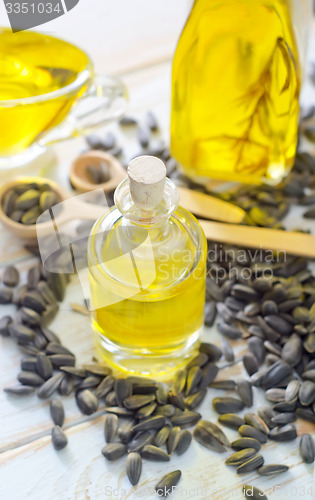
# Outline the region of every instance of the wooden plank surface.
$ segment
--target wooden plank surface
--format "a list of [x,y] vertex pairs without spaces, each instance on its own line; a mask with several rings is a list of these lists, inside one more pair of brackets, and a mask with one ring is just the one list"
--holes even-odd
[[[262,449],[266,463],[284,463],[290,465],[290,471],[276,478],[260,478],[254,473],[241,478],[223,464],[227,454],[218,455],[202,448],[194,441],[187,455],[176,457],[169,463],[160,465],[146,462],[139,486],[132,489],[125,475],[124,459],[111,463],[106,462],[99,452],[104,443],[102,411],[87,418],[80,414],[72,398],[64,398],[66,413],[66,424],[69,446],[58,454],[51,446],[50,435],[51,424],[47,402],[41,401],[35,396],[18,399],[4,394],[2,388],[14,382],[19,369],[20,353],[10,339],[0,338],[0,499],[25,500],[86,500],[156,498],[152,491],[157,479],[170,470],[180,468],[184,473],[179,489],[172,498],[176,500],[187,498],[225,500],[231,498],[242,499],[241,487],[245,480],[267,492],[269,499],[315,499],[315,485],[314,466],[303,464],[298,453],[298,441],[279,445],[270,442]],[[170,86],[170,57],[186,15],[187,4],[182,0],[152,2],[120,0],[114,3],[83,0],[71,14],[59,19],[51,28],[54,34],[82,43],[93,56],[97,71],[121,74],[130,90],[130,112],[141,118],[147,109],[153,109],[157,114],[164,136],[168,138]],[[64,344],[75,352],[79,363],[91,360],[93,353],[89,319],[71,311],[69,303],[73,301],[81,302],[82,296],[78,281],[74,280],[68,288],[66,298],[52,327],[62,338]],[[85,145],[83,138],[59,145],[36,164],[15,174],[36,174],[47,175],[69,189],[68,172],[70,163]],[[17,239],[1,227],[0,250],[0,266],[13,261],[24,274],[33,261]],[[216,395],[223,395],[222,391],[211,391],[200,409],[203,416],[214,422],[218,419],[209,402]],[[137,154],[133,132],[126,138],[116,126],[110,126],[125,144],[129,156]],[[237,378],[245,375],[239,363],[219,374],[226,378]],[[291,229],[301,224],[300,213],[295,211],[285,222]],[[315,425],[299,421],[297,425],[299,436],[304,432],[314,432]],[[206,338],[213,342],[221,342],[216,327],[205,331]],[[263,394],[255,388],[255,406],[266,403]],[[235,342],[237,357],[243,356],[245,343]],[[96,17],[91,9],[98,4],[102,14]],[[314,230],[313,221],[303,221],[305,227]],[[233,440],[238,433],[227,429],[228,436]],[[310,86],[307,90],[308,99],[313,98],[313,90]],[[82,34],[87,25],[91,27],[85,38]],[[11,312],[9,307],[1,307],[1,313]],[[3,18],[3,4],[0,6],[0,25]],[[7,174],[0,174],[0,182],[5,182]]]

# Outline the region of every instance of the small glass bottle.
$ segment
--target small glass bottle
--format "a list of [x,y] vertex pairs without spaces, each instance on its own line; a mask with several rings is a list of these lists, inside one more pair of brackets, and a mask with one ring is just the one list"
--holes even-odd
[[174,184],[166,176],[165,164],[156,157],[142,156],[132,160],[128,168],[128,177],[115,190],[115,206],[95,223],[90,235],[88,245],[88,256],[93,330],[97,351],[114,368],[137,375],[152,376],[162,379],[171,376],[192,354],[203,326],[205,293],[206,253],[206,240],[200,225],[192,214],[178,206],[179,195]]

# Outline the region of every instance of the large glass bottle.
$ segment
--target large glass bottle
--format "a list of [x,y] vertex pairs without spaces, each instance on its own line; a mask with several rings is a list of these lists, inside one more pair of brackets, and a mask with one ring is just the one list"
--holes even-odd
[[[166,176],[165,165],[158,158],[143,156],[132,161],[128,168],[129,179],[124,180],[115,191],[115,206],[95,224],[90,235],[88,247],[89,274],[93,314],[92,323],[97,351],[105,360],[116,368],[133,374],[152,375],[161,379],[168,377],[191,356],[203,326],[205,293],[206,241],[201,227],[192,214],[178,206],[179,196],[175,186]],[[131,176],[132,168],[139,180]],[[154,175],[161,176],[157,180]]]
[[[299,54],[292,21],[292,11],[296,1],[284,0],[195,0],[189,17],[178,43],[173,63],[172,85],[171,136],[171,152],[181,164],[187,174],[200,180],[211,177],[226,180],[234,180],[251,183],[278,183],[289,170],[293,163],[296,151],[301,77]],[[309,0],[298,0],[299,14],[305,16],[310,4]]]

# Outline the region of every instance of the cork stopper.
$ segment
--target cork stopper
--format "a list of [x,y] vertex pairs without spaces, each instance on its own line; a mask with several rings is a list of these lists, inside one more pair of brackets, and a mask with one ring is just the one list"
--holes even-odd
[[154,156],[144,155],[136,158],[130,162],[127,170],[130,184],[130,192],[135,205],[141,209],[150,211],[158,205],[162,201],[164,194],[164,190],[166,175],[166,168],[164,162]]

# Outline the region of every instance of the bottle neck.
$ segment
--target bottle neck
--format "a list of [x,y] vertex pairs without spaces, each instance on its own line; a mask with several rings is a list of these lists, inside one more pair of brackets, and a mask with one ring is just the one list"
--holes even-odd
[[165,182],[164,196],[161,202],[152,210],[145,210],[136,206],[131,197],[129,186],[129,179],[125,179],[116,189],[114,196],[114,200],[115,204],[125,220],[124,224],[133,227],[137,226],[151,231],[153,229],[161,232],[171,214],[175,211],[179,203],[179,194],[174,183],[167,178]]

